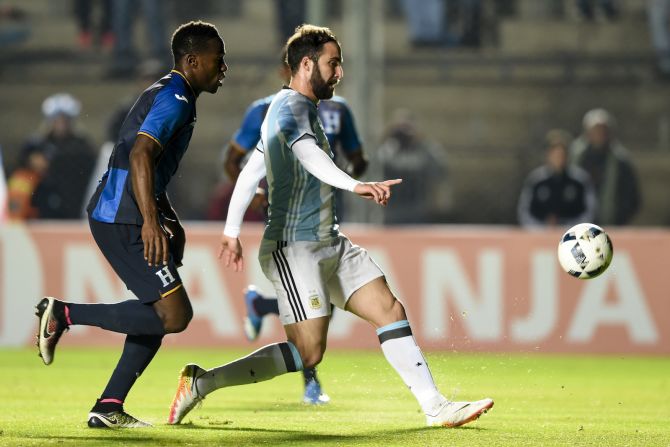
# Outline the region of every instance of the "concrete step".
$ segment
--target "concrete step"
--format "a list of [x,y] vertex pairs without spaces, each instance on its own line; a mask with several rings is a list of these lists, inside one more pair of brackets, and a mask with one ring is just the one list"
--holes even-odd
[[624,20],[608,23],[579,23],[567,21],[549,20],[532,20],[513,19],[503,21],[500,26],[500,49],[507,54],[534,54],[569,53],[592,54],[648,53],[652,52],[647,22],[634,20]]
[[[526,19],[545,19],[558,16],[573,21],[579,20],[580,16],[576,2],[572,0],[516,0],[516,10],[519,17]],[[629,18],[642,19],[646,14],[646,2],[638,0],[615,0],[616,5],[622,18]],[[595,5],[596,20],[600,22],[606,20],[601,7]]]
[[670,171],[670,147],[666,147],[662,150],[653,152],[633,153],[633,160],[635,164],[638,177],[640,178],[641,194],[643,199],[642,203],[642,207],[638,215],[635,219],[633,223],[644,225],[648,225],[652,223],[656,225],[670,225],[670,209],[667,205],[668,175]]
[[497,86],[393,86],[386,87],[384,98],[385,122],[389,120],[396,108],[406,108],[414,111],[422,128],[431,131],[433,137],[452,147],[510,147],[527,145],[541,138],[547,130],[556,127],[564,128],[576,133],[581,132],[581,120],[584,113],[591,108],[606,107],[619,119],[617,133],[624,142],[635,142],[642,151],[668,145],[670,108],[664,100],[670,92],[670,86],[663,84],[642,84],[624,87],[619,85]]

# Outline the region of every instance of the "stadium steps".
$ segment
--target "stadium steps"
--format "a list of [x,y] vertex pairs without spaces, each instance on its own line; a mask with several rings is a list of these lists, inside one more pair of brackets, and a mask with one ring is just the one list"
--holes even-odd
[[[515,222],[514,207],[520,185],[527,172],[542,160],[541,142],[544,131],[555,126],[578,132],[584,111],[598,104],[607,107],[619,118],[619,137],[633,151],[643,182],[646,204],[638,220],[643,223],[652,220],[665,206],[659,195],[666,189],[670,157],[656,147],[670,147],[670,110],[667,104],[668,86],[654,81],[651,66],[653,60],[643,34],[647,31],[638,9],[622,25],[625,32],[617,29],[618,24],[582,24],[569,17],[563,22],[535,22],[528,16],[502,23],[500,47],[471,50],[446,49],[441,51],[415,50],[409,46],[404,20],[393,19],[385,22],[384,38],[386,51],[384,122],[389,120],[395,108],[406,107],[417,113],[420,128],[447,149],[457,209],[463,210],[453,218],[458,222],[489,221],[494,214],[497,223]],[[24,137],[39,127],[41,101],[55,91],[69,91],[84,101],[81,121],[98,145],[102,142],[107,118],[120,99],[140,90],[134,81],[107,81],[102,79],[108,55],[78,52],[75,47],[76,30],[66,4],[44,0],[26,2],[33,30],[32,38],[19,47],[1,49],[0,86],[5,107],[0,110],[0,119],[5,129],[15,129],[4,136],[5,157],[11,161]],[[230,69],[224,89],[215,96],[203,94],[198,103],[199,124],[176,183],[180,208],[185,216],[200,216],[219,174],[220,149],[236,128],[248,103],[277,89],[274,48],[277,38],[270,0],[252,0],[244,3],[244,18],[210,17],[226,37]],[[609,39],[619,42],[627,32],[639,33],[623,46],[627,52],[610,53],[601,46]],[[596,25],[593,41],[575,48],[574,33]],[[334,21],[330,27],[342,38],[346,53],[347,40],[341,22]],[[562,37],[555,42],[546,42],[548,28]],[[540,45],[545,38],[546,51],[522,40],[536,40]],[[463,208],[464,202],[481,204]],[[365,142],[371,151],[376,142]]]
[[576,132],[580,131],[581,119],[586,110],[599,106],[609,108],[618,120],[617,132],[621,139],[630,146],[634,145],[644,150],[655,149],[661,144],[666,144],[670,117],[666,101],[668,86],[652,83],[632,85],[610,84],[592,85],[588,84],[536,85],[444,85],[438,90],[429,86],[413,85],[388,85],[384,97],[384,108],[390,118],[395,108],[406,108],[414,111],[419,117],[419,125],[447,147],[488,147],[511,148],[530,145],[541,140],[547,129],[561,127]]
[[502,52],[514,54],[538,54],[545,55],[568,53],[576,53],[588,55],[595,55],[650,52],[651,46],[647,23],[633,19],[622,19],[615,22],[601,23],[575,23],[570,21],[544,20],[504,20],[500,27],[500,47]]

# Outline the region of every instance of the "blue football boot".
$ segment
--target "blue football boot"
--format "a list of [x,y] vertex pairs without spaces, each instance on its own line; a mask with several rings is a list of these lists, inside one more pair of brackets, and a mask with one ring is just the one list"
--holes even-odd
[[254,306],[254,301],[262,296],[258,293],[257,288],[253,285],[249,285],[244,291],[244,295],[247,314],[244,320],[244,332],[249,341],[253,341],[257,339],[261,329],[263,317],[258,315]]
[[305,387],[305,391],[303,399],[303,403],[311,405],[319,405],[326,404],[330,401],[330,397],[322,391],[320,384],[317,380],[311,378]]

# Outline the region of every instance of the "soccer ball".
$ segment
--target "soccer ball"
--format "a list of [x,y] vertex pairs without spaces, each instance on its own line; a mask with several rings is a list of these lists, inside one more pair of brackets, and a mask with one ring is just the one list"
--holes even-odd
[[613,252],[613,247],[610,238],[601,227],[590,223],[580,223],[567,230],[561,239],[558,246],[558,257],[561,267],[569,274],[580,279],[588,279],[596,277],[603,273],[611,263]]

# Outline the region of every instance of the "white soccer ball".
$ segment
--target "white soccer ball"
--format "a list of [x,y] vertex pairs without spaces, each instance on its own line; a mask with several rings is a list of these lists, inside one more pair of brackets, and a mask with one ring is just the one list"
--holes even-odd
[[594,224],[588,223],[580,223],[567,230],[561,239],[558,246],[558,257],[561,267],[569,274],[580,279],[588,279],[596,277],[603,273],[611,263],[613,252],[613,247],[610,238],[602,228]]

